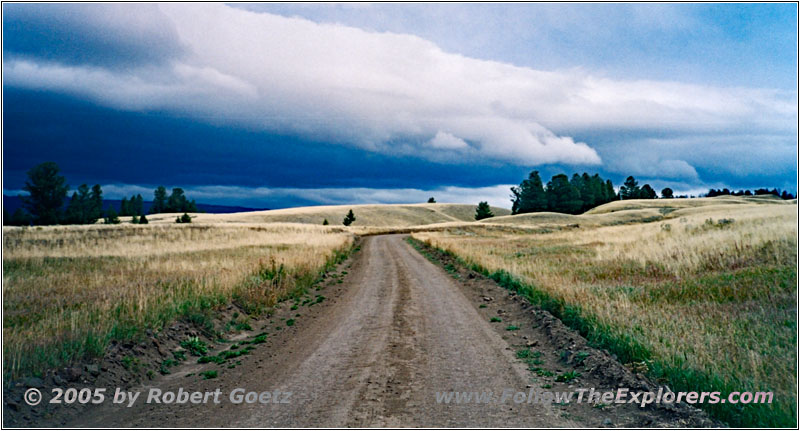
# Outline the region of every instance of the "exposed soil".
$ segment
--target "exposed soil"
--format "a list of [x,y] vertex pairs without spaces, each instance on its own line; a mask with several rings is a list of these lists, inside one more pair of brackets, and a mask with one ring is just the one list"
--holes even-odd
[[[109,398],[117,386],[144,392],[131,408],[107,402],[82,408],[49,410],[42,405],[30,409],[20,400],[26,381],[5,396],[18,397],[15,408],[4,403],[5,426],[135,427],[491,427],[660,427],[715,426],[701,411],[687,405],[650,405],[644,409],[632,404],[593,405],[588,403],[534,404],[507,402],[449,404],[436,402],[436,392],[493,392],[498,399],[505,389],[526,393],[531,390],[561,391],[580,388],[646,390],[657,386],[615,361],[608,353],[589,348],[584,339],[547,313],[536,309],[486,278],[446,260],[448,271],[428,261],[399,235],[366,237],[359,252],[339,267],[303,304],[283,303],[272,316],[250,324],[254,327],[216,345],[208,355],[250,347],[248,354],[221,363],[197,364],[197,357],[189,357],[165,375],[157,373],[139,383],[127,382],[129,369],[113,351],[95,373],[85,371],[69,384],[78,387],[106,386]],[[194,330],[180,324],[145,346],[117,346],[128,355],[140,347],[142,363],[167,359]],[[219,404],[149,404],[144,402],[151,387],[166,391],[220,391]],[[228,396],[235,388],[275,394],[267,403],[233,404]],[[516,355],[521,348],[536,352],[540,376]],[[217,371],[216,378],[202,379],[201,372]],[[251,343],[262,332],[268,333],[264,343]],[[578,376],[567,382],[555,381],[562,375]],[[48,376],[42,386],[53,385],[54,376]],[[491,317],[502,318],[502,322],[490,322]]]

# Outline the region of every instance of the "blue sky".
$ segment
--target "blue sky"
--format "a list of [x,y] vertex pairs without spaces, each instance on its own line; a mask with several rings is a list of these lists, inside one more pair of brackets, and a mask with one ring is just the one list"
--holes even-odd
[[797,7],[793,4],[181,4],[3,4],[3,189],[13,194],[24,185],[25,171],[45,159],[58,162],[71,185],[101,183],[109,198],[137,192],[149,198],[155,186],[182,187],[200,202],[277,208],[296,205],[419,202],[432,195],[440,202],[488,202],[509,208],[508,188],[536,168],[547,177],[559,172],[597,172],[619,185],[628,174],[655,187],[694,193],[713,187],[797,189]]

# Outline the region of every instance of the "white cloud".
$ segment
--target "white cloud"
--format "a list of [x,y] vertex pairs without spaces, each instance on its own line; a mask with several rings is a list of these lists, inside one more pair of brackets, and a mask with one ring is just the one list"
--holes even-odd
[[433,139],[428,142],[428,144],[431,148],[438,149],[450,149],[452,150],[469,148],[469,146],[464,140],[453,135],[449,133],[439,131]]
[[[161,65],[109,69],[94,65],[69,65],[15,57],[5,61],[4,85],[63,91],[90,98],[99,103],[125,110],[168,110],[214,123],[300,135],[308,138],[354,146],[381,153],[415,155],[441,161],[493,160],[525,165],[556,163],[591,165],[602,163],[597,151],[565,134],[600,130],[656,130],[687,133],[720,130],[769,130],[776,133],[795,132],[797,96],[770,90],[710,87],[669,82],[612,80],[577,70],[547,72],[447,53],[428,40],[405,34],[367,32],[357,28],[241,10],[220,4],[161,4],[125,20],[125,14],[114,15],[118,27],[138,28],[148,12],[166,22],[186,52]],[[686,161],[660,155],[657,166],[681,178],[698,174]]]
[[[367,188],[286,188],[223,186],[196,186],[184,188],[186,195],[200,203],[214,202],[224,204],[265,207],[273,207],[274,202],[289,199],[299,199],[322,205],[355,204],[374,204],[419,203],[426,202],[431,195],[440,203],[452,203],[475,204],[480,201],[486,201],[497,207],[510,208],[510,185],[495,185],[496,186],[470,188],[466,187],[447,186],[428,189],[407,188],[393,189]],[[152,199],[153,189],[136,185],[118,184],[110,184],[101,186],[107,199],[119,199],[140,193],[147,202]]]

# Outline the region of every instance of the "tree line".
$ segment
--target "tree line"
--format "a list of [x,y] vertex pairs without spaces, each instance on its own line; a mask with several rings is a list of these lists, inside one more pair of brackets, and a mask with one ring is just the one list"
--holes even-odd
[[570,179],[565,173],[554,175],[545,187],[542,181],[538,171],[532,171],[527,178],[521,182],[519,186],[511,187],[512,197],[512,214],[519,214],[546,211],[574,214],[581,213],[591,208],[617,199],[617,195],[611,181],[602,179],[597,173],[591,176],[587,173],[580,175],[576,173]]
[[[80,185],[65,205],[69,187],[57,164],[53,162],[44,162],[27,171],[28,178],[23,189],[28,192],[28,196],[21,196],[23,206],[10,215],[4,208],[3,220],[5,225],[19,226],[40,225],[94,224],[101,219],[108,224],[120,223],[119,217],[131,217],[131,222],[137,224],[148,224],[145,213],[143,197],[139,194],[121,200],[119,213],[110,205],[104,210],[103,192],[100,185],[96,184],[90,188],[87,184]],[[160,186],[154,190],[154,199],[148,214],[184,212],[184,217],[178,217],[179,223],[190,223],[192,218],[185,213],[198,211],[195,201],[187,198],[183,189],[174,187],[169,195],[165,187]]]
[[[511,188],[512,214],[547,211],[571,214],[579,214],[597,206],[616,200],[641,199],[658,199],[658,193],[648,183],[641,186],[633,176],[628,176],[617,193],[611,180],[603,180],[597,173],[591,176],[585,172],[581,175],[576,173],[569,179],[565,173],[554,175],[546,185],[543,184],[538,171],[533,171],[519,185]],[[721,190],[710,189],[706,196],[711,197],[723,195],[743,196],[762,195],[773,195],[786,199],[795,199],[794,195],[786,191],[781,192],[777,189],[758,189],[754,191],[744,190],[733,192],[726,188]],[[685,195],[676,196],[671,188],[667,187],[661,190],[661,199],[681,198],[689,198]]]
[[712,197],[728,195],[733,196],[751,196],[772,195],[787,200],[795,199],[797,197],[785,190],[781,191],[777,188],[769,189],[763,188],[755,189],[754,191],[746,190],[733,191],[728,189],[729,188],[717,189],[711,188],[706,195],[708,197]]

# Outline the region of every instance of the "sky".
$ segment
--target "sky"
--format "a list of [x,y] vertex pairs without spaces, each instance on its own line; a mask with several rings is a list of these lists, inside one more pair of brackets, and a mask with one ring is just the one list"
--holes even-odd
[[425,202],[431,195],[439,202],[476,203],[482,200],[509,209],[509,188],[536,169],[545,180],[558,173],[593,172],[620,185],[629,174],[659,190],[669,186],[679,193],[700,194],[712,187],[797,189],[797,4],[486,4],[208,4],[19,4],[3,3],[3,192],[17,195],[24,185],[27,170],[43,161],[56,161],[73,189],[82,183],[101,184],[108,199],[139,193],[149,200],[155,186],[181,187],[197,202],[271,208],[303,205]]

